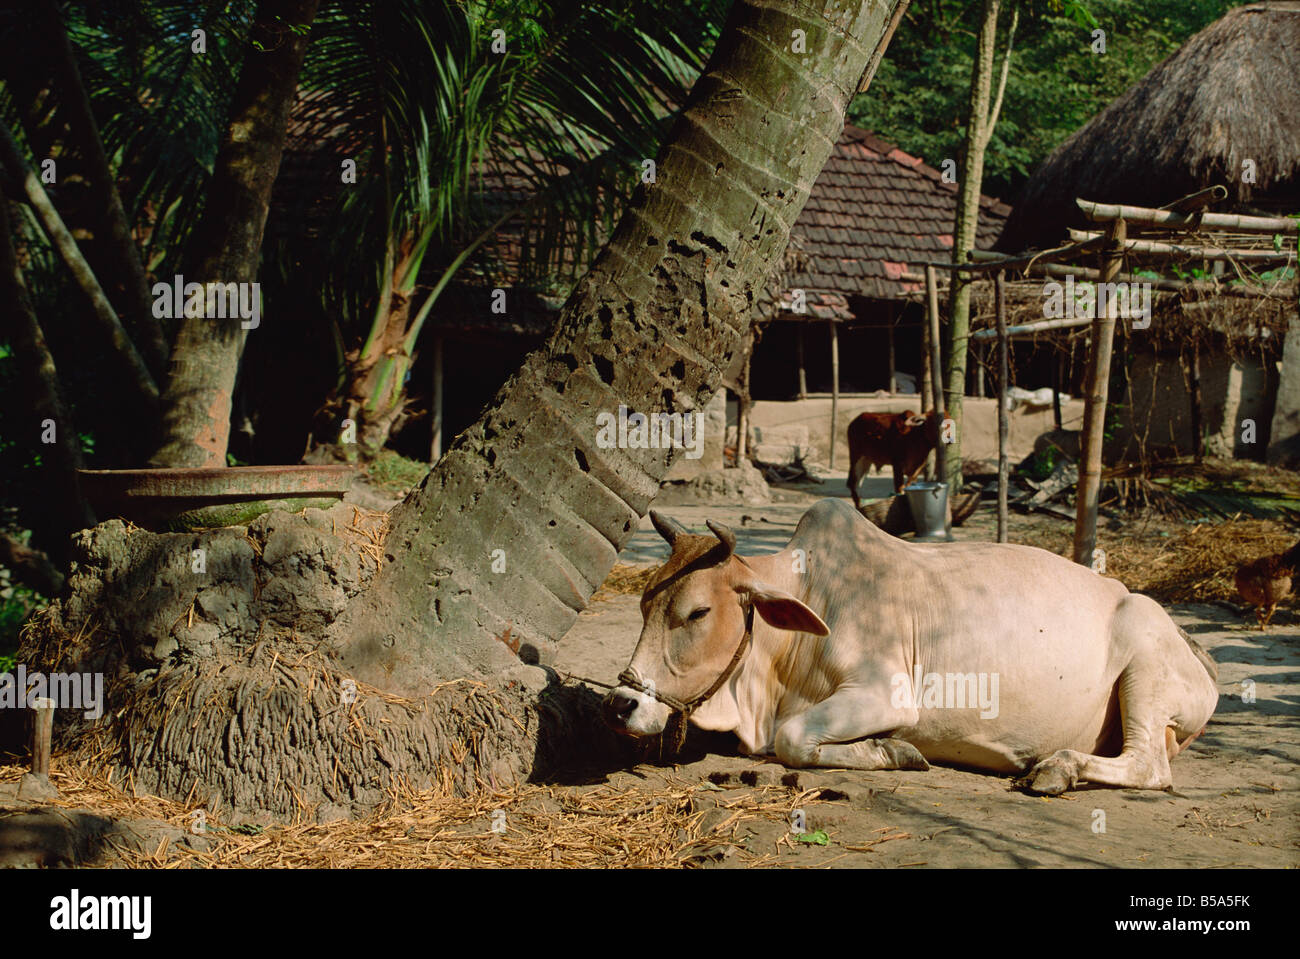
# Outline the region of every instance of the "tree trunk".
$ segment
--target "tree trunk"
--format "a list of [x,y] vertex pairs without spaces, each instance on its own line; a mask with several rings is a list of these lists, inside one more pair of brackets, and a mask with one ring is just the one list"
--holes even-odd
[[[968,252],[976,246],[985,152],[999,112],[1006,81],[1016,21],[1014,16],[995,100],[992,93],[997,25],[1002,0],[984,0],[976,57],[973,67],[966,134],[960,170],[959,193],[954,230],[953,263],[964,263]],[[966,385],[971,289],[968,275],[953,271],[949,290],[949,317],[945,360],[946,404],[949,415],[957,425],[955,440],[946,450],[946,478],[952,496],[961,488],[962,468],[963,403]]]
[[[202,216],[196,227],[197,242],[192,273],[185,282],[253,283],[257,277],[262,239],[272,188],[280,165],[287,123],[308,41],[307,33],[296,30],[313,23],[319,0],[260,0],[250,37],[250,45],[232,101],[228,128],[218,153]],[[170,377],[163,399],[163,442],[150,461],[155,466],[224,467],[234,384],[247,333],[240,318],[182,317],[173,347]]]
[[567,301],[548,343],[529,357],[477,422],[458,437],[431,473],[393,513],[385,548],[387,564],[373,586],[335,624],[332,638],[345,666],[366,682],[390,689],[421,690],[440,680],[505,669],[543,653],[567,631],[638,526],[673,459],[672,450],[609,448],[597,415],[699,411],[712,397],[746,334],[751,307],[786,246],[789,231],[843,128],[845,107],[888,42],[899,0],[884,3],[774,0],[761,6],[736,2],[717,47],[658,158],[656,183],[640,188],[609,243]]

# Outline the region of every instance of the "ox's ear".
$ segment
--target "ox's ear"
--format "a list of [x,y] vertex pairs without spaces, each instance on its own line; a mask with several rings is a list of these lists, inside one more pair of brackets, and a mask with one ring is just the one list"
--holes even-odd
[[810,608],[792,595],[760,582],[753,582],[745,586],[743,591],[765,622],[779,629],[824,636],[829,634],[829,629],[822,619]]

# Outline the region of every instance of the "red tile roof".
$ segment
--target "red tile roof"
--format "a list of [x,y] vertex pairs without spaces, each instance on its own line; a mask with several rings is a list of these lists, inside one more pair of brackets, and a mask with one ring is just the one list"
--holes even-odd
[[[793,230],[809,263],[808,272],[793,274],[790,287],[807,291],[808,318],[851,318],[847,297],[896,298],[921,285],[900,280],[904,272],[919,272],[919,262],[950,258],[957,196],[957,185],[944,183],[939,171],[866,131],[848,125],[818,179]],[[977,245],[983,249],[991,248],[1012,208],[990,197],[982,197]],[[791,300],[787,291],[782,300],[788,309]]]

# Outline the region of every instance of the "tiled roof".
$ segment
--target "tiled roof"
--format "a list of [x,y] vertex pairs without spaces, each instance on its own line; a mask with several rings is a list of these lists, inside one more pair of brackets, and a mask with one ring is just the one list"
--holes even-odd
[[[808,272],[793,274],[790,288],[805,290],[809,318],[851,318],[848,297],[897,298],[924,285],[900,280],[903,272],[919,272],[919,262],[950,258],[958,187],[942,182],[941,172],[868,132],[850,125],[844,131],[793,228],[809,264]],[[984,250],[992,246],[1012,209],[1006,203],[982,196],[977,245]],[[782,300],[788,309],[791,297],[787,291]]]

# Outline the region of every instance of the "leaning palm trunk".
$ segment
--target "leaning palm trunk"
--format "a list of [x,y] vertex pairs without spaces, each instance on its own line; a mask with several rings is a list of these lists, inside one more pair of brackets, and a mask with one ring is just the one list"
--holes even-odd
[[[273,184],[280,166],[287,123],[307,45],[307,36],[294,29],[311,25],[320,0],[260,0],[251,38],[259,47],[248,52],[233,99],[226,135],[220,148],[202,216],[195,229],[200,246],[195,257],[195,275],[185,280],[201,283],[251,283],[256,280],[262,240]],[[235,380],[247,333],[240,319],[188,316],[181,320],[173,347],[170,378],[163,399],[163,442],[150,461],[157,466],[221,467],[225,465]]]
[[707,69],[657,160],[657,180],[637,194],[607,246],[570,297],[547,344],[529,357],[477,423],[464,432],[415,491],[394,512],[385,550],[392,563],[335,625],[334,641],[345,665],[366,681],[389,689],[417,691],[445,679],[509,668],[561,639],[638,526],[674,457],[673,450],[609,448],[596,420],[602,412],[687,413],[702,409],[747,335],[752,304],[786,246],[790,229],[843,127],[846,103],[869,79],[906,1],[781,3],[737,3]]

